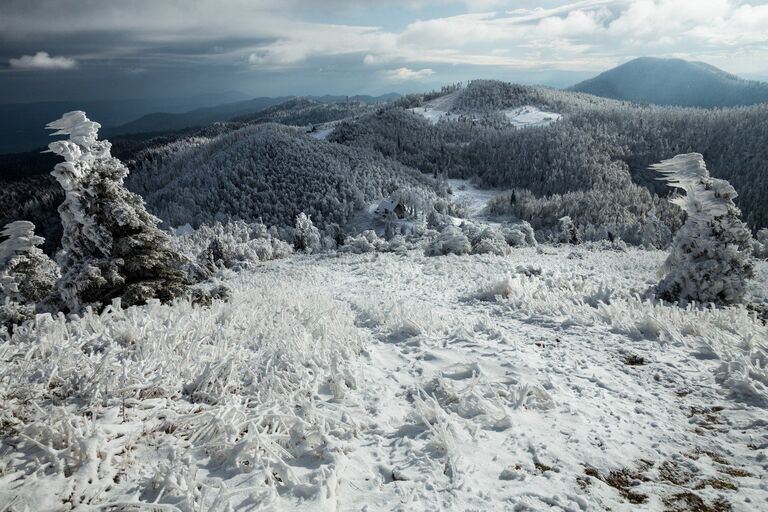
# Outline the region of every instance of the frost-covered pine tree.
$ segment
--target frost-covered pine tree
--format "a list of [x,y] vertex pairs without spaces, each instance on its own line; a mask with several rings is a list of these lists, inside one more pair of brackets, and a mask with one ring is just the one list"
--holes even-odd
[[581,240],[577,229],[570,216],[565,216],[557,220],[558,222],[557,241],[561,243],[577,244],[581,242]]
[[732,200],[738,195],[735,190],[727,181],[710,177],[702,155],[697,152],[678,156],[653,165],[653,169],[664,175],[660,179],[668,182],[670,186],[683,189],[687,195],[673,198],[672,202],[680,206],[687,214],[687,219],[673,240],[670,253],[661,271],[663,278],[657,287],[657,295],[664,300],[673,301],[727,304],[739,302],[745,294],[746,283],[753,273],[753,264],[751,256],[751,234],[746,224],[739,218],[741,213]]
[[185,275],[181,270],[182,257],[169,248],[169,236],[157,227],[160,220],[147,212],[141,197],[127,190],[122,184],[129,171],[121,161],[110,155],[110,142],[97,140],[99,124],[89,120],[83,111],[73,111],[46,126],[57,131],[52,135],[68,135],[69,139],[49,143],[49,150],[63,157],[65,162],[57,164],[52,174],[65,190],[65,201],[59,208],[63,226],[62,249],[58,256],[62,274],[57,287],[66,308],[76,311],[87,305],[100,306],[110,303],[114,298],[121,297],[124,305],[140,304],[153,297],[167,302],[186,291]]
[[297,252],[311,253],[320,251],[322,248],[322,238],[319,231],[314,225],[310,217],[302,211],[296,218],[294,241],[294,247]]
[[753,249],[753,253],[757,258],[768,259],[768,228],[763,228],[758,231],[752,243]]
[[27,221],[16,221],[6,225],[0,235],[5,239],[0,244],[0,325],[5,325],[18,323],[32,316],[39,304],[49,297],[58,277],[58,267],[38,246],[44,242],[44,238],[34,235],[34,224]]

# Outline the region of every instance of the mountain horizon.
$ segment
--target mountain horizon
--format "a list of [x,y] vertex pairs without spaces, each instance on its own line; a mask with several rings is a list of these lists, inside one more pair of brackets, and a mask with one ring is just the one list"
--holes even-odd
[[768,83],[744,79],[707,63],[676,58],[639,57],[603,72],[593,78],[577,83],[567,90],[586,93],[613,99],[652,104],[703,107],[716,107],[750,105],[768,101]]

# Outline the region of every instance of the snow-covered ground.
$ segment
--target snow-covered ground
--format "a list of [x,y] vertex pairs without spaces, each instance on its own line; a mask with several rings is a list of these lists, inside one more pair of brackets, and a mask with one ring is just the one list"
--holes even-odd
[[[768,328],[744,308],[687,309],[644,302],[637,297],[652,282],[665,255],[661,252],[592,250],[587,245],[515,249],[510,256],[423,257],[421,253],[301,256],[265,263],[253,271],[223,276],[234,292],[231,300],[202,308],[185,303],[116,309],[70,321],[43,318],[0,346],[0,510],[405,510],[729,510],[764,510],[768,505],[768,422]],[[752,287],[759,296],[768,288],[768,266],[762,262]]]
[[487,220],[487,208],[488,202],[496,197],[505,193],[505,191],[500,189],[481,189],[477,187],[468,180],[460,179],[447,179],[452,191],[451,199],[454,203],[461,204],[464,208],[466,217],[472,220]]
[[424,107],[418,107],[409,109],[409,110],[426,118],[431,124],[437,124],[440,120],[453,121],[457,121],[461,117],[459,114],[451,113],[426,106]]
[[318,140],[326,140],[331,133],[332,133],[335,128],[336,124],[329,123],[322,125],[319,129],[315,129],[315,131],[308,132],[309,136]]
[[[449,121],[455,121],[460,119],[464,114],[453,111],[455,101],[460,91],[456,91],[427,102],[421,107],[416,107],[409,110],[426,118],[430,123],[435,124],[442,120]],[[543,111],[534,106],[529,105],[502,111],[504,115],[514,127],[520,128],[525,127],[538,127],[545,126],[560,119],[562,116],[557,113]]]
[[510,123],[516,127],[536,127],[545,126],[560,119],[562,117],[560,114],[544,111],[532,106],[526,106],[513,109],[505,110],[504,113]]

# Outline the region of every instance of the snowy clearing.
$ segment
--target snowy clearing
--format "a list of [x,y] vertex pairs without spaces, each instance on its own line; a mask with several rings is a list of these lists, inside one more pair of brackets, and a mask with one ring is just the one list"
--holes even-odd
[[[688,510],[698,504],[744,511],[768,507],[766,409],[768,405],[768,328],[744,308],[687,309],[644,302],[636,297],[653,281],[665,253],[634,250],[623,252],[544,246],[513,251],[511,256],[424,257],[420,253],[304,256],[264,263],[255,271],[222,276],[233,291],[232,301],[201,308],[181,302],[173,306],[150,305],[84,316],[71,322],[39,316],[37,325],[20,331],[0,348],[1,430],[0,502],[9,510],[437,510]],[[768,265],[760,262],[752,294],[763,294],[768,284]]]
[[507,191],[498,189],[481,189],[472,184],[470,180],[460,179],[447,179],[452,191],[451,199],[454,202],[461,205],[465,208],[467,218],[473,220],[487,220],[486,214],[488,202],[498,196],[503,194]]
[[324,124],[322,128],[321,128],[314,131],[308,132],[309,136],[315,139],[320,140],[326,140],[335,128],[335,124],[327,128]]
[[562,117],[560,114],[542,111],[536,107],[530,106],[525,106],[517,108],[505,110],[504,114],[513,126],[518,127],[541,127],[557,121]]
[[455,113],[451,113],[427,106],[423,107],[418,107],[409,109],[410,111],[420,115],[427,119],[432,124],[437,124],[440,120],[452,121],[456,121],[460,119],[461,115]]
[[[479,114],[469,114],[454,111],[454,103],[461,91],[457,91],[426,102],[424,106],[408,109],[412,112],[421,115],[432,124],[436,124],[441,121],[456,121],[468,115],[473,119]],[[515,128],[529,127],[542,127],[559,120],[562,116],[557,113],[543,111],[534,106],[527,105],[520,107],[500,111]]]

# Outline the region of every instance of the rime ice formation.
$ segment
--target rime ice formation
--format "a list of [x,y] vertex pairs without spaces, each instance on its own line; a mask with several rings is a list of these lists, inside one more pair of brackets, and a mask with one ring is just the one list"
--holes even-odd
[[317,252],[322,249],[321,236],[319,231],[314,225],[310,217],[302,211],[296,218],[294,244],[295,251],[310,253]]
[[0,268],[2,268],[11,258],[20,253],[27,252],[43,243],[44,239],[34,234],[34,230],[35,226],[32,222],[20,220],[7,224],[0,234],[6,239],[0,244]]
[[658,287],[658,295],[665,300],[725,304],[740,302],[745,292],[747,279],[752,278],[753,266],[751,258],[751,234],[745,223],[740,220],[740,211],[732,201],[737,195],[735,190],[727,181],[710,177],[702,155],[697,152],[675,156],[650,167],[663,175],[660,179],[686,192],[685,196],[675,197],[671,201],[683,208],[687,215],[686,222],[676,235],[672,244],[671,251],[662,270],[664,276]]
[[184,277],[179,269],[180,257],[168,248],[168,236],[157,227],[159,220],[147,212],[141,197],[128,191],[122,184],[129,171],[121,161],[110,155],[111,143],[97,139],[99,124],[89,120],[83,111],[73,111],[46,126],[56,131],[52,135],[68,135],[70,139],[52,142],[48,150],[63,157],[65,161],[56,165],[52,174],[65,189],[65,201],[59,208],[64,230],[59,261],[63,274],[58,284],[58,289],[65,306],[74,312],[87,305],[102,306],[119,296],[125,304],[140,304],[152,297],[167,301],[180,294],[184,288]]
[[6,225],[0,235],[6,238],[0,245],[0,329],[4,325],[16,324],[33,316],[38,304],[49,296],[54,287],[58,274],[58,267],[38,246],[44,242],[44,238],[34,235],[35,225],[28,221],[16,221]]

